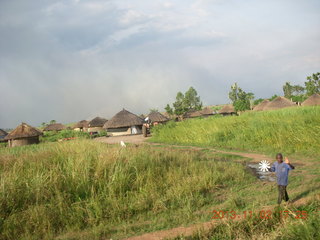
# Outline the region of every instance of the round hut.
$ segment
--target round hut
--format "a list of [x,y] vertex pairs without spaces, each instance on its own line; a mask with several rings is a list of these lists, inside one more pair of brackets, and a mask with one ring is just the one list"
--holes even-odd
[[263,109],[264,110],[275,110],[289,107],[293,107],[298,106],[295,103],[284,97],[281,97],[279,96],[267,104]]
[[170,120],[168,119],[170,118],[168,118],[160,113],[161,112],[151,112],[147,117],[149,118],[150,122],[152,125],[156,125],[160,123],[164,123]]
[[25,123],[22,123],[7,135],[4,139],[9,141],[8,142],[8,146],[11,147],[20,146],[39,143],[39,138],[42,134],[43,133],[39,130]]
[[253,111],[263,111],[266,105],[270,103],[271,102],[267,99],[264,100],[253,108]]
[[182,115],[182,119],[186,119],[193,118],[201,117],[201,112],[197,110],[190,110],[186,112]]
[[83,120],[81,120],[81,121],[77,123],[73,126],[73,130],[77,131],[81,131],[86,132],[88,129],[89,125],[89,121]]
[[43,130],[44,131],[57,131],[55,132],[61,131],[67,129],[67,127],[60,123],[52,123],[54,124],[50,124],[46,126]]
[[93,119],[88,123],[88,130],[86,130],[90,133],[94,134],[99,133],[105,130],[103,128],[104,125],[108,120],[104,118],[98,117],[97,117]]
[[0,129],[0,142],[5,141],[4,138],[9,134],[7,132],[2,129]]
[[232,115],[236,115],[237,114],[233,106],[234,105],[226,105],[218,111],[218,113],[224,116]]
[[126,135],[141,134],[142,132],[142,126],[144,122],[145,121],[136,115],[124,109],[123,110],[119,112],[113,117],[108,121],[105,123],[104,128],[106,129],[109,136],[117,136]]
[[320,105],[320,95],[316,93],[312,95],[305,100],[301,105],[304,106],[313,106]]
[[214,115],[215,113],[210,107],[206,107],[201,110],[200,111],[201,116],[204,117],[208,117]]

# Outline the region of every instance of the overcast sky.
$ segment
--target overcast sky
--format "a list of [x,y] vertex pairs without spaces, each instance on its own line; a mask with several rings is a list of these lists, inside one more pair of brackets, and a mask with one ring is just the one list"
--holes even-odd
[[98,116],[109,118],[123,108],[138,114],[147,113],[150,108],[156,108],[162,111],[166,103],[173,102],[178,91],[185,91],[191,86],[195,87],[205,105],[228,103],[228,92],[232,83],[237,82],[244,90],[253,92],[258,97],[269,97],[274,94],[282,94],[282,85],[287,81],[296,84],[303,84],[307,75],[320,71],[320,0],[270,0],[266,1],[212,0],[177,0],[173,1],[153,0],[29,0],[0,0],[0,128],[14,127],[23,121],[35,126],[53,119],[63,123],[73,122]]

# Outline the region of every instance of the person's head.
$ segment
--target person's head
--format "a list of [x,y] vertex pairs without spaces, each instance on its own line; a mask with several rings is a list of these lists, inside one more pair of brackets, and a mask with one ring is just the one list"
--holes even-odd
[[282,163],[283,161],[283,155],[280,153],[279,152],[276,156],[276,158],[278,162],[278,163]]

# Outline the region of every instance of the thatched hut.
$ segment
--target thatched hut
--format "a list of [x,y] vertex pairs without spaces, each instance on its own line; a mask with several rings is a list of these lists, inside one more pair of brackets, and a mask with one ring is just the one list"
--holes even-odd
[[77,123],[72,127],[73,129],[73,130],[77,131],[81,131],[86,132],[88,130],[89,126],[89,121],[85,120],[81,120],[81,121]]
[[104,131],[103,127],[104,125],[108,120],[104,118],[98,117],[97,117],[93,119],[88,123],[88,132],[93,133],[101,133],[99,132]]
[[150,113],[147,117],[148,117],[150,122],[152,125],[156,125],[160,123],[164,123],[170,120],[170,119],[165,116],[159,112],[154,112]]
[[302,106],[313,106],[320,105],[320,95],[316,93],[312,95],[305,100],[302,104]]
[[200,111],[201,116],[204,117],[208,117],[216,114],[215,110],[214,112],[210,107],[206,107],[201,110]]
[[39,143],[39,138],[42,134],[43,133],[39,130],[25,123],[23,123],[17,127],[7,135],[4,139],[9,141],[8,142],[8,146],[11,147],[20,146]]
[[253,108],[253,111],[263,111],[266,105],[270,103],[271,102],[267,99],[264,100]]
[[289,107],[293,107],[298,106],[295,103],[284,97],[280,97],[280,96],[270,102],[265,106],[263,110],[275,110]]
[[183,119],[193,118],[202,117],[207,117],[215,114],[215,113],[211,108],[207,107],[201,110],[191,110],[182,115]]
[[2,129],[0,129],[0,142],[5,141],[4,138],[9,134],[7,132]]
[[110,120],[105,123],[104,127],[107,131],[110,136],[130,135],[135,134],[141,134],[142,132],[142,126],[144,122],[145,121],[136,115],[124,109],[123,110],[119,112],[113,117]]
[[50,124],[46,126],[43,130],[44,131],[58,131],[56,132],[61,131],[67,129],[67,127],[60,123],[52,123],[54,124]]
[[234,105],[226,105],[218,111],[218,113],[224,116],[232,115],[236,115],[237,114],[233,106]]

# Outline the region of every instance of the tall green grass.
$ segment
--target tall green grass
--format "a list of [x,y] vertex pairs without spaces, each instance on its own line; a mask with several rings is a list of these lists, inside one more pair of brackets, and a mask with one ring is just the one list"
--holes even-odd
[[309,155],[318,154],[320,146],[319,140],[320,132],[320,106],[315,107],[304,107],[288,108],[274,111],[252,112],[245,113],[240,116],[234,116],[219,118],[193,119],[177,123],[171,122],[165,125],[155,127],[152,132],[153,136],[151,141],[156,142],[175,144],[197,145],[242,150],[270,152],[300,153]]
[[70,236],[75,232],[90,232],[88,239],[98,239],[102,236],[108,237],[118,232],[124,233],[120,226],[144,219],[154,220],[167,213],[166,224],[170,225],[170,220],[183,211],[190,216],[202,207],[210,205],[216,201],[213,192],[221,190],[226,191],[236,186],[249,184],[255,180],[240,164],[230,162],[226,170],[226,162],[220,161],[208,160],[198,153],[187,151],[171,151],[149,147],[132,147],[122,148],[86,140],[55,143],[50,143],[14,148],[0,148],[0,239],[53,239],[60,235],[59,239],[78,239]]

